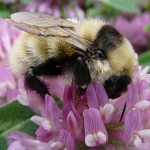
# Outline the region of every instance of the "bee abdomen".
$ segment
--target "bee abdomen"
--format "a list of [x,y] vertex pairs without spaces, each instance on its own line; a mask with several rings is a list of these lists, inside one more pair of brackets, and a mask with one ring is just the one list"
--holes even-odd
[[25,74],[29,68],[33,66],[37,66],[40,64],[45,62],[48,58],[48,43],[46,38],[42,37],[35,36],[27,33],[22,33],[20,37],[19,37],[15,43],[11,53],[10,55],[10,59],[9,60],[10,66],[13,72],[14,73],[18,75]]

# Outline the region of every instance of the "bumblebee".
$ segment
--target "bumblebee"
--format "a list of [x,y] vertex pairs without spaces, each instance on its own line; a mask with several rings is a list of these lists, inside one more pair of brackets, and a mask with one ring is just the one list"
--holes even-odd
[[63,75],[65,78],[67,84],[75,83],[78,89],[86,89],[90,82],[97,81],[101,82],[104,86],[109,98],[117,98],[125,91],[132,80],[134,73],[135,64],[134,57],[134,52],[133,48],[128,40],[115,29],[100,18],[87,18],[75,23],[71,21],[63,19],[59,19],[52,16],[47,15],[38,13],[21,12],[11,15],[11,19],[5,20],[10,24],[24,31],[16,41],[13,47],[13,49],[10,55],[9,63],[13,73],[19,76],[24,75],[25,76],[24,83],[25,87],[31,90],[37,91],[42,97],[49,93],[48,89],[45,84],[41,81],[40,76],[54,76]]

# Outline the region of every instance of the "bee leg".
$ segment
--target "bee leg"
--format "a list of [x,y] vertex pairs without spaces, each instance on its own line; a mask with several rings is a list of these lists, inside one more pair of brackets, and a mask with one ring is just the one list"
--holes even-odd
[[123,118],[125,111],[126,107],[126,103],[125,102],[123,109],[119,122],[121,122]]
[[78,87],[76,88],[75,97],[75,108],[77,108],[80,104],[80,102],[84,93],[85,93],[86,89],[80,88],[82,87]]
[[26,72],[25,79],[25,84],[24,82],[26,89],[30,89],[34,91],[37,91],[40,95],[42,98],[46,98],[45,97],[46,94],[50,94],[45,84],[33,73],[33,69],[31,67],[27,73]]
[[76,92],[75,95],[77,106],[79,102],[79,101],[81,98],[81,97],[85,92],[88,85],[91,81],[91,78],[89,70],[87,64],[86,64],[84,59],[80,57],[78,57],[77,60],[76,65],[74,71],[74,76],[75,82],[77,86]]
[[77,87],[75,94],[75,98],[76,102],[77,105],[82,95],[85,93],[86,89],[80,88],[82,87]]
[[25,76],[25,88],[26,86],[28,90],[29,89],[36,91],[40,94],[42,98],[44,98],[46,94],[50,94],[47,87],[46,86],[39,78],[38,76],[44,75],[47,76],[54,76],[61,75],[63,71],[63,67],[60,64],[62,63],[52,59],[50,60],[47,61],[47,62],[36,67],[31,67],[28,71]]
[[51,60],[47,62],[36,67],[32,67],[32,70],[33,74],[37,75],[40,76],[38,75],[43,75],[54,76],[61,75],[63,71],[63,67],[59,64],[62,64],[58,62],[53,60]]
[[75,81],[75,82],[79,88],[79,90],[82,89],[86,89],[87,85],[91,82],[91,78],[89,70],[87,65],[85,61],[82,57],[78,57],[77,60],[74,73]]
[[78,98],[83,95],[86,90],[86,89],[88,85],[91,81],[91,77],[90,74],[89,69],[85,61],[85,59],[80,56],[78,57],[74,58],[76,59],[70,59],[72,60],[68,61],[64,68],[64,69],[66,72],[66,74],[69,74],[67,75],[72,77],[72,83],[75,83],[77,87],[76,93],[75,97],[76,95],[76,98]]
[[78,87],[75,94],[76,94],[76,98],[77,96],[78,98],[84,94],[86,90],[85,88]]

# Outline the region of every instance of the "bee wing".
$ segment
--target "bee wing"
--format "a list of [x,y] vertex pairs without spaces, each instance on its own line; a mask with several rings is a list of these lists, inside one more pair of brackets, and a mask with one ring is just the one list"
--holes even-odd
[[47,37],[59,37],[63,40],[69,43],[73,46],[77,48],[77,50],[84,52],[85,52],[87,43],[89,43],[90,42],[81,37],[75,32],[75,28],[76,28],[78,24],[72,22],[64,19],[59,19],[45,14],[37,13],[23,12],[19,12],[11,15],[11,19],[6,19],[7,22],[12,25],[24,31],[35,35]]

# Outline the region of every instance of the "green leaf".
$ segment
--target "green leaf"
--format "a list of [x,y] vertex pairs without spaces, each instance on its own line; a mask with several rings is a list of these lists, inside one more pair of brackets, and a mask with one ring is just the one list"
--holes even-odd
[[87,15],[90,16],[94,16],[100,14],[100,7],[98,5],[97,7],[89,8],[87,11]]
[[145,32],[150,31],[150,23],[148,23],[144,28],[144,30]]
[[113,7],[119,10],[132,13],[140,13],[140,10],[137,5],[139,2],[139,0],[97,0],[100,1]]
[[3,4],[5,3],[0,2],[0,17],[7,18],[9,17],[11,13],[10,11],[11,10],[7,8],[7,5]]
[[6,137],[2,136],[0,136],[0,149],[2,150],[6,150],[7,148],[7,146]]
[[23,122],[28,119],[35,114],[29,109],[29,107],[21,105],[18,101],[15,101],[7,105],[0,108],[0,133],[5,132],[15,126]]
[[85,3],[85,4],[87,7],[95,3],[96,0],[86,0]]
[[0,17],[5,18],[9,18],[9,17],[11,13],[5,10],[0,10]]
[[118,15],[119,11],[115,9],[108,5],[102,5],[101,7],[99,6],[93,7],[87,10],[87,15],[90,16],[96,16],[100,14],[103,14],[108,17],[114,17]]
[[13,130],[16,131],[14,130],[19,130],[24,132],[30,135],[35,136],[35,131],[37,130],[38,126],[29,120],[26,120],[26,121],[16,126],[10,130],[7,131],[1,134],[0,135],[0,150],[6,150],[7,148],[7,137],[9,132]]
[[62,102],[57,96],[53,96],[54,99],[57,104],[57,106],[61,109],[63,107],[63,103]]
[[141,0],[124,0],[127,2],[133,4],[137,4],[141,3]]
[[35,133],[37,129],[39,126],[31,121],[30,120],[29,118],[27,121],[25,121],[23,125],[17,128],[15,128],[15,130],[19,130],[28,134],[35,137]]
[[150,66],[150,51],[148,51],[140,55],[139,56],[139,61],[140,65],[144,66],[142,67],[146,66]]
[[5,9],[5,5],[1,2],[0,3],[0,10],[4,10]]
[[34,136],[35,130],[37,129],[37,125],[31,122],[30,119],[36,113],[34,113],[26,106],[21,105],[18,101],[15,101],[7,105],[0,108],[0,150],[5,150],[7,146],[6,143],[7,136],[10,131],[15,130],[20,130],[25,132],[29,134]]
[[24,4],[28,4],[33,2],[35,0],[20,0],[19,2]]

